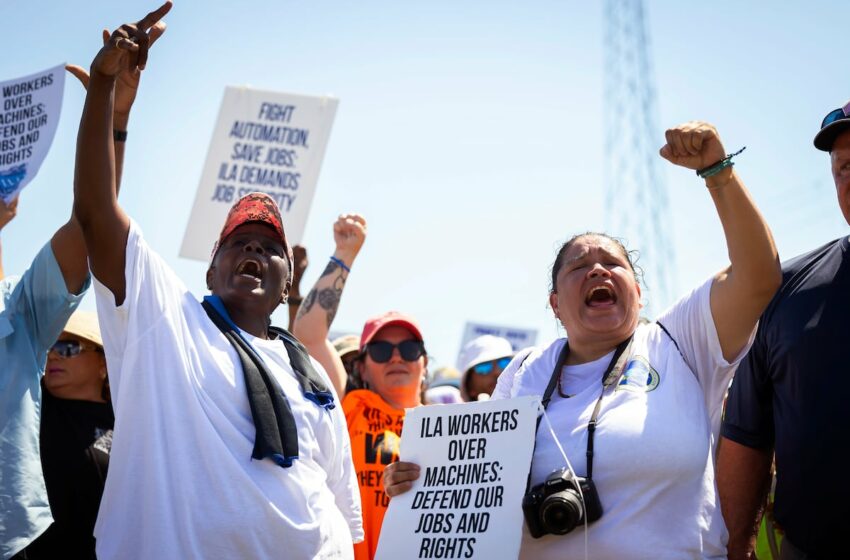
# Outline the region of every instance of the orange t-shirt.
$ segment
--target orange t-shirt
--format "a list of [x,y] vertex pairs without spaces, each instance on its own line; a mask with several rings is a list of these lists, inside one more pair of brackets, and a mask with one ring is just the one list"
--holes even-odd
[[399,442],[404,418],[404,410],[398,410],[391,407],[375,392],[368,390],[353,390],[346,395],[342,404],[348,426],[355,469],[361,496],[361,503],[365,536],[364,541],[354,546],[356,560],[372,560],[375,555],[382,523],[389,501],[384,491],[381,479],[385,466],[398,459]]

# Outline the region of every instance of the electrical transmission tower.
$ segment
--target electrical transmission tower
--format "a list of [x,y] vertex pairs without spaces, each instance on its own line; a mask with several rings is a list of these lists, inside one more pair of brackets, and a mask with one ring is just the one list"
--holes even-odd
[[661,161],[658,151],[665,141],[657,125],[658,119],[643,0],[604,0],[605,39],[604,116],[605,135],[604,158],[606,215],[608,232],[625,240],[628,248],[640,250],[639,264],[645,273],[644,300],[647,304],[642,314],[651,319],[679,296],[676,290],[676,260],[672,243],[673,231],[666,187],[660,167]]

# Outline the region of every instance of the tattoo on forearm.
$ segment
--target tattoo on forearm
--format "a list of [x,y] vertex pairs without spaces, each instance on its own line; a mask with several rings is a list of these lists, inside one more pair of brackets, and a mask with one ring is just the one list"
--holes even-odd
[[313,288],[304,299],[296,315],[296,322],[310,311],[315,303],[317,298],[317,294],[315,288]]
[[318,295],[318,301],[320,306],[326,311],[328,329],[330,327],[338,309],[342,293],[346,280],[345,272],[335,263],[331,262],[339,271],[339,275],[335,278],[331,287],[322,289]]
[[327,317],[327,325],[330,326],[337,312],[340,300],[341,292],[331,288],[324,288],[318,294],[318,301],[320,306],[326,311]]
[[331,286],[317,290],[315,286],[308,294],[301,305],[296,316],[296,321],[310,312],[317,301],[320,307],[326,311],[327,326],[330,327],[338,309],[342,293],[346,280],[346,274],[344,270],[332,261],[327,265],[319,280],[338,271],[338,276],[334,278]]

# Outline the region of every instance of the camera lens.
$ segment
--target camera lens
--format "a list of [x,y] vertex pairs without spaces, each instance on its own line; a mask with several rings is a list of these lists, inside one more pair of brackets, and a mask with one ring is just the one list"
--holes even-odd
[[574,529],[576,525],[580,522],[583,516],[583,510],[581,502],[578,496],[574,493],[570,491],[561,491],[548,496],[544,501],[540,510],[540,516],[542,524],[547,531],[553,534],[565,534]]

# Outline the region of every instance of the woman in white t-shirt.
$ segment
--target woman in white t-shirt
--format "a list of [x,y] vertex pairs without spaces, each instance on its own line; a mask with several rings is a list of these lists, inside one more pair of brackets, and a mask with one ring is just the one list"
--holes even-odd
[[[542,394],[548,419],[538,426],[529,484],[537,497],[526,497],[521,558],[668,559],[725,557],[726,530],[720,512],[714,479],[714,455],[724,393],[737,363],[748,350],[759,316],[780,284],[781,276],[777,253],[768,228],[733,169],[713,126],[695,121],[667,131],[661,155],[675,164],[696,170],[704,178],[725,231],[731,264],[687,295],[651,323],[639,320],[641,289],[629,254],[620,242],[604,234],[590,233],[575,236],[561,247],[553,265],[549,303],[568,335],[549,346],[522,351],[501,374],[493,399]],[[397,463],[386,469],[384,479],[387,495],[394,496],[411,488],[420,468],[410,463]],[[593,481],[580,484],[570,479],[567,457],[576,476]],[[562,481],[545,491],[540,485],[548,479]],[[588,427],[595,416],[595,432]],[[592,448],[592,466],[586,459]]]

